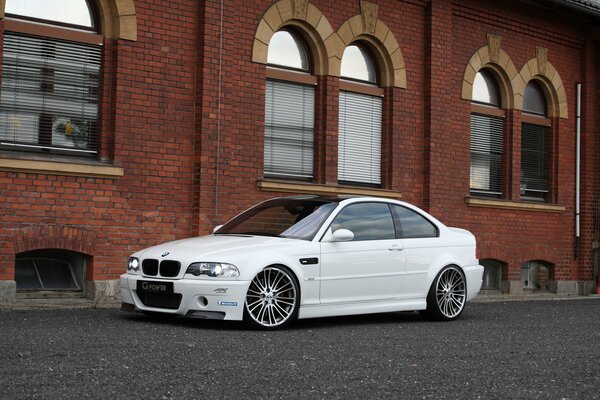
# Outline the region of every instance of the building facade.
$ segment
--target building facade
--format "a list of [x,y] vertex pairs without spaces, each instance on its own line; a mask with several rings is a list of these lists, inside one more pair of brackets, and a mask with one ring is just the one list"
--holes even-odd
[[439,0],[288,0],[251,2],[236,0],[78,0],[42,2],[64,12],[22,8],[17,0],[0,0],[1,85],[0,94],[0,303],[13,303],[27,297],[74,296],[101,301],[118,297],[118,280],[129,254],[141,248],[171,240],[203,234],[258,201],[274,196],[300,194],[374,195],[402,199],[426,209],[448,225],[467,228],[478,237],[478,256],[485,267],[484,290],[514,294],[542,291],[566,294],[593,293],[597,283],[600,198],[598,193],[600,109],[600,3],[596,1],[556,0],[537,1]]

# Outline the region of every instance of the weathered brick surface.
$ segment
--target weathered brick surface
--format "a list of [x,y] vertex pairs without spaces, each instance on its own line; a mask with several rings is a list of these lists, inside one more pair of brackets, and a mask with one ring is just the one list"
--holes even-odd
[[[492,258],[508,263],[505,279],[520,280],[520,265],[532,259],[553,263],[552,280],[592,280],[592,244],[597,223],[598,136],[599,116],[598,47],[588,23],[516,2],[432,0],[378,1],[378,15],[398,41],[406,66],[407,88],[385,88],[383,129],[384,155],[382,176],[386,188],[399,192],[403,199],[426,208],[448,224],[464,227],[477,234],[480,258]],[[205,232],[254,203],[275,194],[257,190],[257,180],[262,179],[265,81],[265,65],[252,63],[252,47],[258,24],[273,1],[135,0],[137,41],[107,40],[105,44],[101,158],[123,167],[125,176],[114,179],[0,171],[0,280],[13,280],[15,253],[42,248],[62,248],[85,253],[91,257],[89,280],[117,279],[129,254],[142,247]],[[548,48],[548,60],[560,74],[568,101],[568,119],[553,118],[553,202],[566,207],[564,213],[468,207],[464,202],[469,193],[469,102],[460,98],[464,71],[474,53],[486,44],[489,33],[501,36],[501,47],[519,70],[536,55],[536,47]],[[318,78],[316,105],[315,183],[336,185],[339,77],[325,76]],[[584,82],[582,154],[582,208],[580,254],[575,260],[574,204],[575,198],[575,83]],[[508,110],[506,120],[512,148],[507,167],[509,200],[518,201],[520,157],[520,111]],[[325,1],[309,2],[320,10],[335,32],[347,19],[361,13],[359,1]]]

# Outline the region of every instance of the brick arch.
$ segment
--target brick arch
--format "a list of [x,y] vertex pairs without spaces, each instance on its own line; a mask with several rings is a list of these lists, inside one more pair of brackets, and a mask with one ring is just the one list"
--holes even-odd
[[520,79],[517,69],[511,59],[505,51],[500,48],[500,37],[493,35],[488,35],[488,45],[482,47],[475,52],[470,59],[465,69],[463,77],[461,97],[466,100],[472,100],[473,85],[476,74],[482,69],[486,68],[494,71],[499,78],[498,83],[501,94],[501,108],[508,109],[513,109],[515,104],[513,82]]
[[521,255],[518,264],[519,268],[526,262],[534,261],[538,261],[543,262],[552,266],[556,265],[557,263],[558,256],[556,248],[550,246],[540,245],[534,245],[532,246],[527,246],[526,248],[520,249],[519,254]]
[[360,41],[367,42],[370,48],[374,51],[380,70],[381,82],[381,86],[388,87],[392,86],[403,88],[407,88],[406,67],[403,55],[399,45],[394,35],[384,22],[378,19],[374,19],[369,23],[364,14],[356,15],[347,20],[343,23],[335,34],[337,36],[336,45],[332,47],[333,51],[329,59],[331,75],[340,76],[341,66],[341,61],[345,48],[356,41]]
[[95,251],[96,239],[96,233],[69,226],[55,225],[37,225],[20,229],[15,232],[13,236],[15,254],[22,253],[28,251],[46,249],[55,249],[68,250],[81,253],[88,255],[93,255]]
[[513,253],[512,249],[508,246],[500,244],[496,241],[478,241],[477,246],[478,254],[480,259],[492,259],[501,262],[506,265],[508,265],[512,253]]
[[[99,16],[101,28],[101,32],[105,37],[115,39],[137,40],[137,28],[135,8],[133,0],[96,0],[97,7],[100,15]],[[3,19],[5,10],[6,0],[0,0],[0,18]]]
[[523,67],[519,73],[520,81],[515,86],[516,90],[515,95],[515,109],[523,110],[523,103],[525,88],[528,83],[533,80],[541,84],[546,96],[549,117],[555,117],[568,118],[568,104],[565,89],[561,78],[558,72],[551,63],[547,62],[547,50],[539,48],[537,57],[529,60]]
[[268,45],[274,33],[286,26],[295,27],[304,35],[310,50],[313,61],[315,75],[329,75],[328,59],[332,41],[326,42],[333,34],[333,29],[325,16],[313,5],[306,0],[280,0],[269,8],[265,13],[259,23],[255,33],[252,52],[252,62],[267,64]]

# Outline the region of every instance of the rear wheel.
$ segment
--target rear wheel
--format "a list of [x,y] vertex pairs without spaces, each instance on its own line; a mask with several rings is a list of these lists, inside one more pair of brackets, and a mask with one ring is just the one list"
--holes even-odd
[[427,297],[427,308],[424,313],[426,317],[436,320],[447,321],[457,319],[464,309],[466,301],[466,282],[464,274],[460,268],[456,266],[447,266],[438,273],[431,287]]
[[244,321],[250,326],[257,329],[270,330],[284,327],[290,323],[296,317],[299,306],[299,289],[298,284],[292,272],[282,266],[272,266],[264,269],[257,274],[250,284],[246,297],[244,312]]

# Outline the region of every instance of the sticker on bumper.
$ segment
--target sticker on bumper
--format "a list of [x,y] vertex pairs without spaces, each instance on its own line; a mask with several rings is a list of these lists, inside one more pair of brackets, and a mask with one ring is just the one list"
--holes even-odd
[[237,302],[223,301],[218,301],[217,304],[221,306],[237,306],[238,304]]

